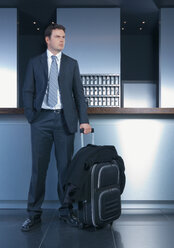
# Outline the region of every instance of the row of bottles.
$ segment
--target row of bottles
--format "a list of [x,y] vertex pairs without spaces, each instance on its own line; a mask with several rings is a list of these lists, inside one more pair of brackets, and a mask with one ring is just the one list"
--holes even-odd
[[119,107],[119,98],[117,97],[90,97],[86,98],[89,108],[90,107]]
[[117,74],[102,74],[104,75],[98,74],[93,75],[89,74],[84,74],[86,75],[81,75],[82,82],[85,96],[89,107],[120,107],[120,90],[119,75]]

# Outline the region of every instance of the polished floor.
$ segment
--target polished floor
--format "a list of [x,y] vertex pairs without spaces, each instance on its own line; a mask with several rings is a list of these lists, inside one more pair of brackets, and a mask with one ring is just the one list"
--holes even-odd
[[41,226],[31,232],[27,233],[21,232],[20,227],[26,216],[25,210],[14,210],[0,209],[0,247],[3,248],[174,248],[174,210],[164,209],[153,210],[151,209],[123,209],[121,217],[113,223],[112,227],[108,226],[100,230],[94,232],[90,232],[85,230],[80,230],[76,228],[70,227],[65,223],[58,220],[58,214],[56,210],[44,210]]

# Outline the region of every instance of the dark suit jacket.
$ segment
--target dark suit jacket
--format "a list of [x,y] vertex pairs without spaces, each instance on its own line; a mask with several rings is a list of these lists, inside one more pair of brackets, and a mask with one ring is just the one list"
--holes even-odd
[[[79,117],[80,123],[88,123],[87,109],[87,105],[85,101],[78,65],[77,61],[62,53],[61,62],[58,80],[61,97],[63,108],[64,115],[67,126],[70,133],[76,132],[77,128],[77,122]],[[29,122],[32,123],[36,119],[38,114],[39,114],[46,90],[48,82],[48,74],[47,53],[45,52],[39,56],[35,57],[30,60],[27,68],[26,75],[24,83],[23,92],[24,112]]]

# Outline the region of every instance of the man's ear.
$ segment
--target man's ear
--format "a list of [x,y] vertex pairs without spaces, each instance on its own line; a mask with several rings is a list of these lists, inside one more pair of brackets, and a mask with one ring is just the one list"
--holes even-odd
[[50,37],[46,36],[45,39],[46,44],[48,44],[49,38]]

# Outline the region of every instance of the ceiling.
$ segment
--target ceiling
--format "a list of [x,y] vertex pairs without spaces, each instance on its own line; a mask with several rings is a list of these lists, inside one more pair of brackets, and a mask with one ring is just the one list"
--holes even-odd
[[[148,34],[154,32],[158,29],[159,18],[160,8],[170,7],[174,7],[174,0],[82,0],[46,0],[48,1],[40,0],[0,0],[0,8],[18,8],[18,16],[19,34],[38,34],[42,33],[46,26],[52,22],[56,22],[56,8],[65,7],[106,7],[119,7],[121,10],[121,22],[122,34]],[[32,24],[34,20],[37,24]],[[142,23],[144,20],[144,24]]]

